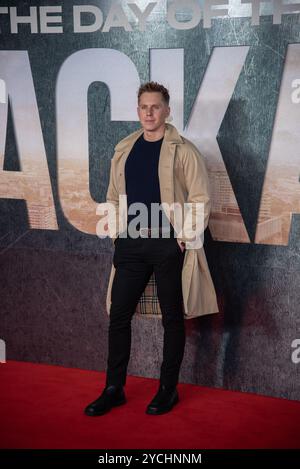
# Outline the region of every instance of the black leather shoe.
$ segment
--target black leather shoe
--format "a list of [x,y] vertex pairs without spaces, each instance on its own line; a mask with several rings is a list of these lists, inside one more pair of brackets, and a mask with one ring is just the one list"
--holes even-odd
[[176,403],[177,403],[179,399],[177,390],[175,386],[167,388],[164,384],[160,384],[159,389],[157,393],[147,407],[146,412],[148,414],[155,415],[159,415],[167,412],[171,410]]
[[115,406],[119,406],[126,403],[126,399],[124,391],[122,386],[111,385],[107,385],[104,389],[101,395],[94,401],[87,406],[84,411],[86,415],[91,416],[97,416],[102,415],[106,413],[111,410],[111,408]]

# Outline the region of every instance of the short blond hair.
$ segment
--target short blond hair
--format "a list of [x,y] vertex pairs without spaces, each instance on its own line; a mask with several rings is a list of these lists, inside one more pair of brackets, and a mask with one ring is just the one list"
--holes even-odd
[[170,98],[168,90],[162,85],[156,82],[152,81],[145,83],[140,86],[138,92],[138,101],[139,103],[140,96],[145,92],[160,92],[162,95],[163,99],[168,106],[169,104]]

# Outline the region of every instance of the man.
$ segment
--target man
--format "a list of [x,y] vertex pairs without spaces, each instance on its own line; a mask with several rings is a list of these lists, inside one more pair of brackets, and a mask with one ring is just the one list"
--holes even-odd
[[[109,185],[107,193],[107,202],[113,203],[118,217],[120,210],[119,196],[125,191],[127,200],[126,223],[118,224],[114,235],[115,249],[113,260],[113,275],[109,295],[111,295],[107,370],[105,387],[100,397],[87,406],[85,410],[86,415],[93,416],[101,415],[109,411],[112,407],[124,404],[126,400],[124,389],[131,344],[131,320],[141,296],[153,272],[154,272],[164,331],[163,356],[158,391],[146,409],[146,414],[159,415],[170,411],[179,400],[177,386],[180,368],[184,354],[185,340],[184,304],[187,310],[200,306],[195,301],[196,295],[200,298],[202,307],[207,309],[199,314],[207,314],[218,311],[215,295],[202,247],[197,244],[202,264],[201,272],[207,273],[203,280],[203,285],[206,289],[205,295],[198,293],[199,285],[190,279],[188,291],[192,290],[193,296],[182,290],[182,272],[187,249],[191,249],[190,262],[186,264],[186,273],[190,272],[192,260],[195,265],[196,248],[192,254],[194,237],[187,237],[183,229],[178,232],[174,212],[166,210],[161,212],[162,217],[152,217],[152,208],[166,202],[181,202],[200,203],[204,210],[204,225],[201,231],[201,236],[207,224],[210,206],[210,199],[207,174],[203,158],[192,143],[180,136],[173,125],[165,123],[170,114],[168,89],[155,82],[149,82],[139,87],[137,111],[142,128],[120,141],[116,148],[116,152],[112,160]],[[134,223],[135,210],[130,209],[141,203],[147,210],[147,216],[142,218],[140,223]]]

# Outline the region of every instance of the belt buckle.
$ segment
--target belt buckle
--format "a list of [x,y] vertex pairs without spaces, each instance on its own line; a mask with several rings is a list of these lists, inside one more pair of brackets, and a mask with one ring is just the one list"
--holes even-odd
[[[140,228],[139,232],[141,236],[141,237],[145,238],[143,237],[147,237],[148,239],[149,235],[149,230],[150,232],[149,228],[145,227],[141,228]],[[143,236],[143,233],[147,234],[145,235],[147,236]]]

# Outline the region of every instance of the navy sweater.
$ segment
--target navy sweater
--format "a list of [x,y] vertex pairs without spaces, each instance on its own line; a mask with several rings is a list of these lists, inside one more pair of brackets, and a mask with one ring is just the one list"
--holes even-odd
[[[148,222],[142,226],[151,226],[151,203],[161,204],[159,179],[158,174],[158,166],[160,153],[163,137],[159,140],[154,142],[146,141],[142,133],[135,143],[130,153],[127,158],[125,166],[125,173],[127,200],[128,210],[131,203],[142,202],[147,206],[148,214]],[[140,214],[138,210],[135,215],[128,215],[128,222]],[[158,226],[162,226],[162,216],[160,213]],[[138,223],[137,228],[142,227]],[[157,226],[157,221],[153,226]]]

